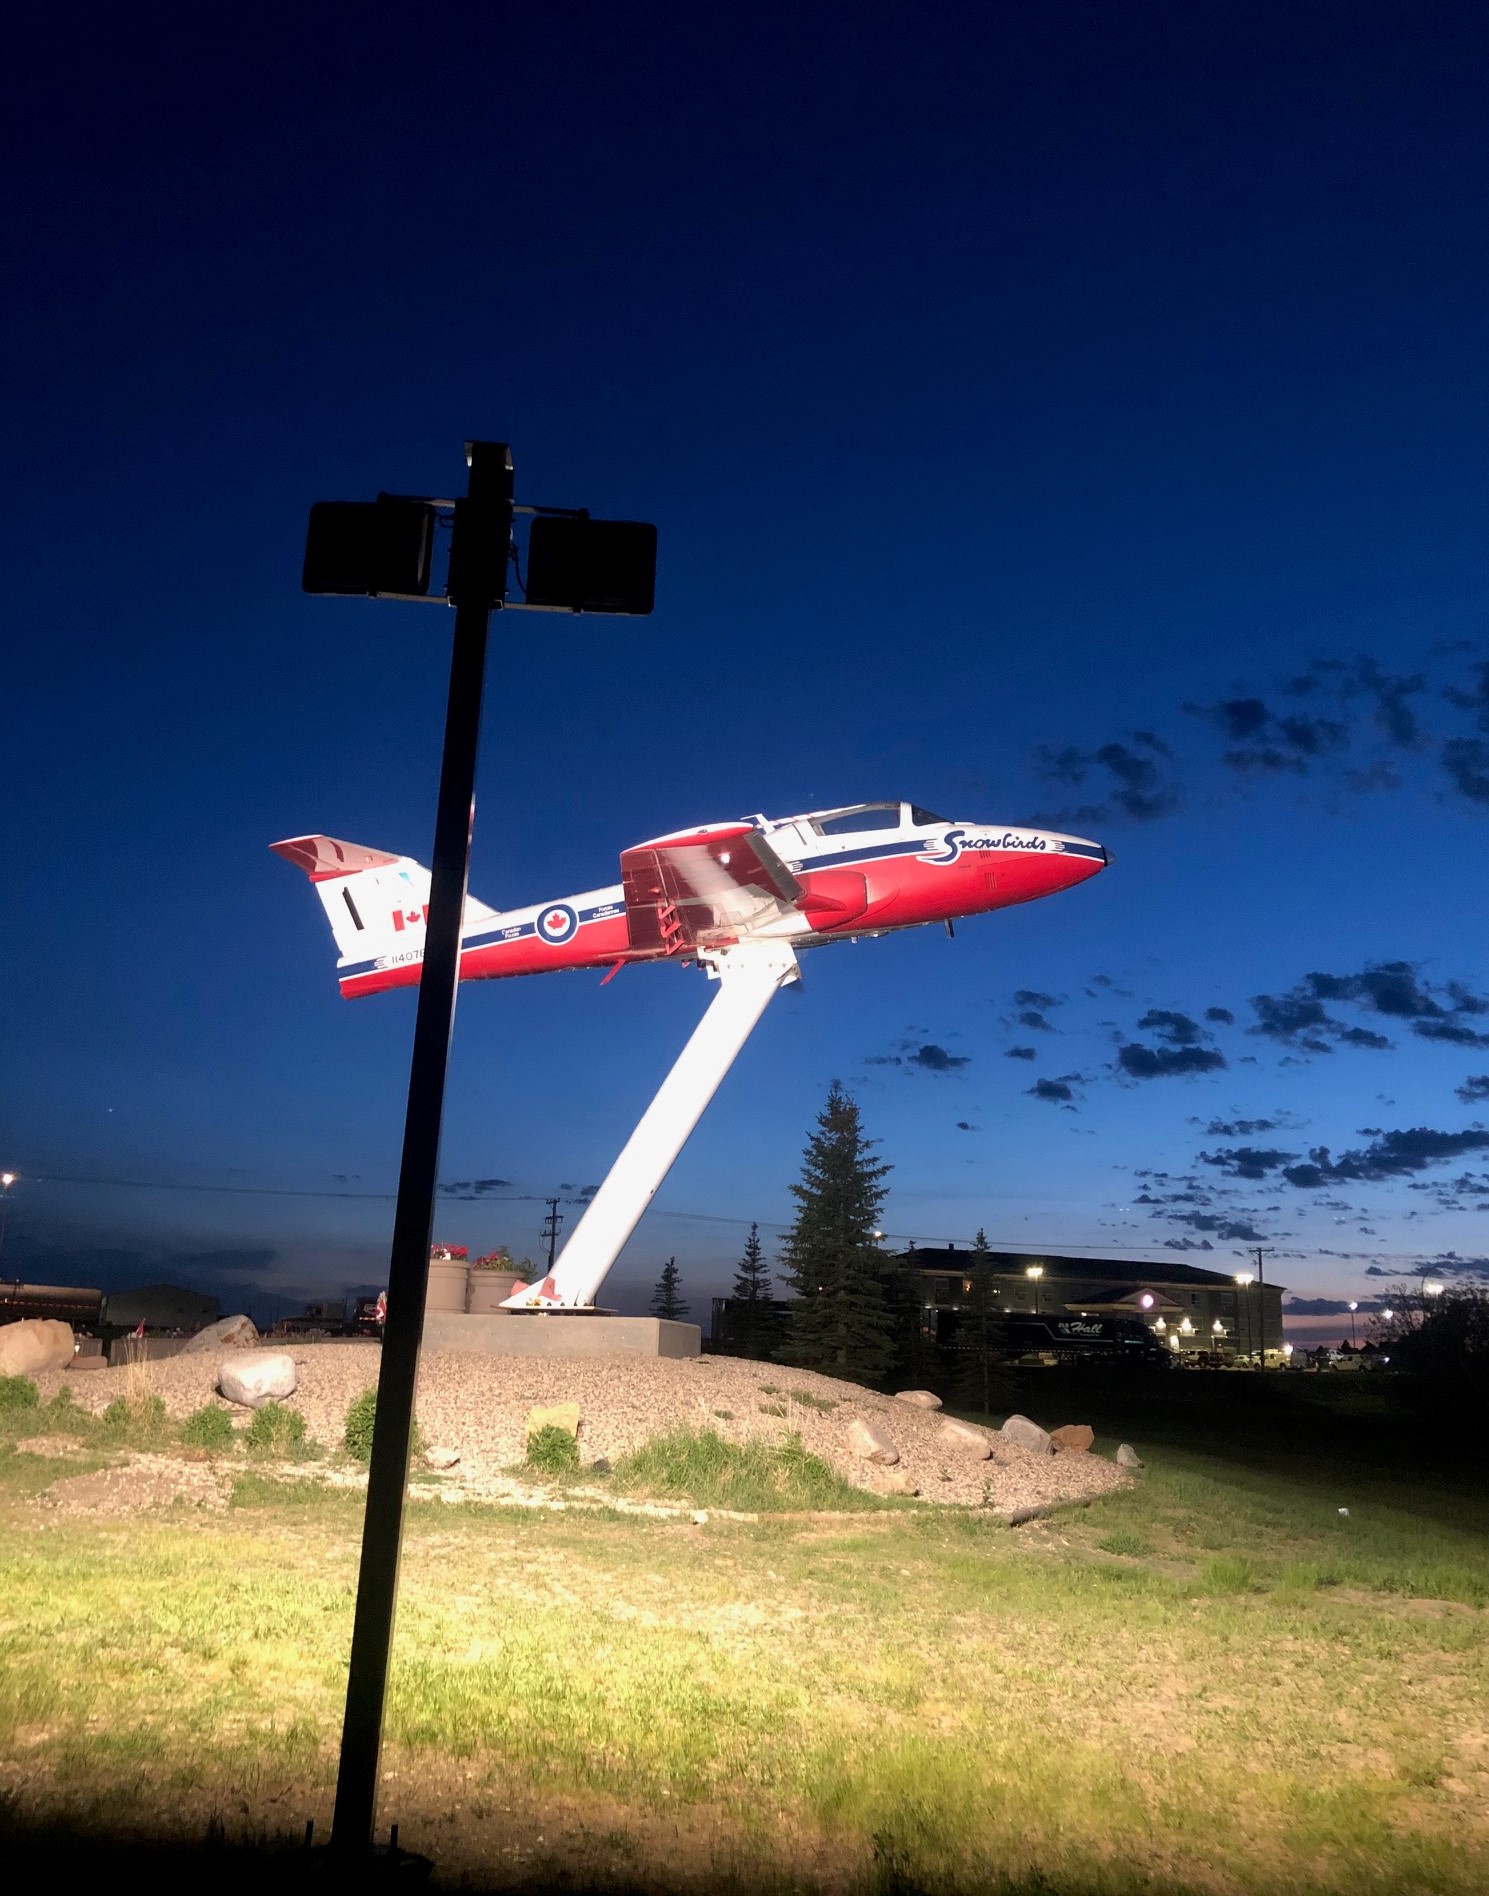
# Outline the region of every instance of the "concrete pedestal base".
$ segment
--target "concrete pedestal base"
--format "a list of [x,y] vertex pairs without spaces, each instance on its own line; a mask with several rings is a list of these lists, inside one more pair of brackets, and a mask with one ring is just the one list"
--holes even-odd
[[448,1350],[497,1355],[526,1355],[559,1358],[592,1358],[608,1356],[691,1358],[701,1354],[701,1328],[693,1324],[647,1317],[531,1312],[468,1314],[429,1310],[424,1321],[423,1347],[427,1350]]

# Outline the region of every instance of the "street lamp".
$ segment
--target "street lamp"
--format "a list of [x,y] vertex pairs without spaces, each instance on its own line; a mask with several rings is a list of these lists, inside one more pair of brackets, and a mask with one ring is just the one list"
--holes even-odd
[[1359,1307],[1357,1301],[1351,1300],[1348,1305],[1351,1317],[1351,1346],[1354,1347],[1356,1342],[1356,1313]]
[[1425,1297],[1434,1298],[1442,1296],[1445,1290],[1445,1284],[1435,1281],[1424,1281],[1422,1288]]
[[1234,1280],[1238,1287],[1241,1298],[1244,1302],[1246,1318],[1246,1338],[1247,1346],[1246,1353],[1248,1358],[1252,1352],[1252,1316],[1250,1300],[1245,1294],[1250,1285],[1255,1281],[1255,1275],[1247,1270],[1234,1274]]
[[1026,1267],[1025,1276],[1032,1281],[1034,1286],[1034,1314],[1038,1315],[1040,1311],[1040,1298],[1039,1293],[1040,1281],[1044,1273],[1044,1266],[1036,1264]]

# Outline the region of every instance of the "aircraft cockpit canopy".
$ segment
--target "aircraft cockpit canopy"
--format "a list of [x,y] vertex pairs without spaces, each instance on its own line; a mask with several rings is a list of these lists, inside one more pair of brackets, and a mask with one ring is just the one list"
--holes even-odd
[[820,835],[830,837],[866,832],[895,830],[905,827],[934,827],[948,820],[915,805],[898,801],[861,804],[818,814],[808,819],[812,830]]

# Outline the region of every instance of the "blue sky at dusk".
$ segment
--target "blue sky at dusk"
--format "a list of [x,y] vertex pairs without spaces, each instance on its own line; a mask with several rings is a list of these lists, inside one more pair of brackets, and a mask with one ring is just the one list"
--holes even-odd
[[[1483,882],[1489,828],[1487,18],[1470,6],[1041,6],[700,9],[304,9],[278,28],[187,9],[76,32],[32,20],[8,74],[3,450],[6,637],[0,680],[0,795],[12,891],[0,970],[0,1162],[20,1172],[0,1270],[115,1286],[171,1278],[253,1306],[383,1279],[414,996],[341,1002],[320,905],[267,843],[314,829],[428,859],[450,623],[441,610],[300,596],[304,516],[313,499],[456,490],[467,435],[512,441],[520,497],[659,523],[658,611],[647,621],[509,615],[494,627],[471,889],[505,907],[610,882],[624,845],[688,823],[897,795],[973,821],[1055,822],[1108,844],[1114,866],[1086,887],[999,916],[816,953],[758,1030],[621,1261],[611,1290],[634,1308],[672,1251],[696,1306],[723,1286],[751,1218],[773,1232],[827,1083],[844,1080],[894,1168],[885,1228],[901,1237],[1109,1251],[1231,1268],[1249,1246],[1318,1318],[1418,1266],[1489,1276],[1489,997]],[[543,1198],[598,1182],[707,1000],[702,975],[669,967],[467,986],[460,1001],[444,1151],[445,1198],[441,1237],[535,1252]]]

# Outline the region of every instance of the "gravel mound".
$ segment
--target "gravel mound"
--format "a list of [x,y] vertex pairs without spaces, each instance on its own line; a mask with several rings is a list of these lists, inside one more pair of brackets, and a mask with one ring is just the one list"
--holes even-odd
[[[975,1460],[937,1441],[941,1417],[847,1382],[811,1372],[722,1356],[684,1360],[625,1357],[579,1360],[428,1351],[422,1362],[416,1410],[427,1441],[458,1450],[461,1459],[451,1478],[478,1493],[496,1493],[500,1472],[522,1462],[528,1409],[573,1400],[582,1411],[580,1442],[584,1461],[616,1458],[675,1427],[712,1428],[727,1440],[780,1444],[792,1433],[855,1487],[887,1494],[907,1475],[926,1500],[1017,1510],[1092,1497],[1128,1485],[1129,1477],[1099,1454],[1036,1455],[995,1438],[991,1460]],[[376,1380],[381,1356],[378,1343],[291,1344],[300,1384],[286,1406],[303,1413],[311,1440],[340,1449],[347,1407]],[[78,1405],[99,1413],[114,1399],[148,1386],[174,1418],[183,1418],[215,1397],[216,1355],[182,1355],[149,1364],[98,1372],[84,1379],[53,1371],[35,1378],[45,1401],[66,1381]],[[848,1447],[849,1424],[865,1419],[887,1433],[901,1454],[894,1469],[863,1462]],[[232,1409],[235,1422],[247,1426],[247,1411]]]

